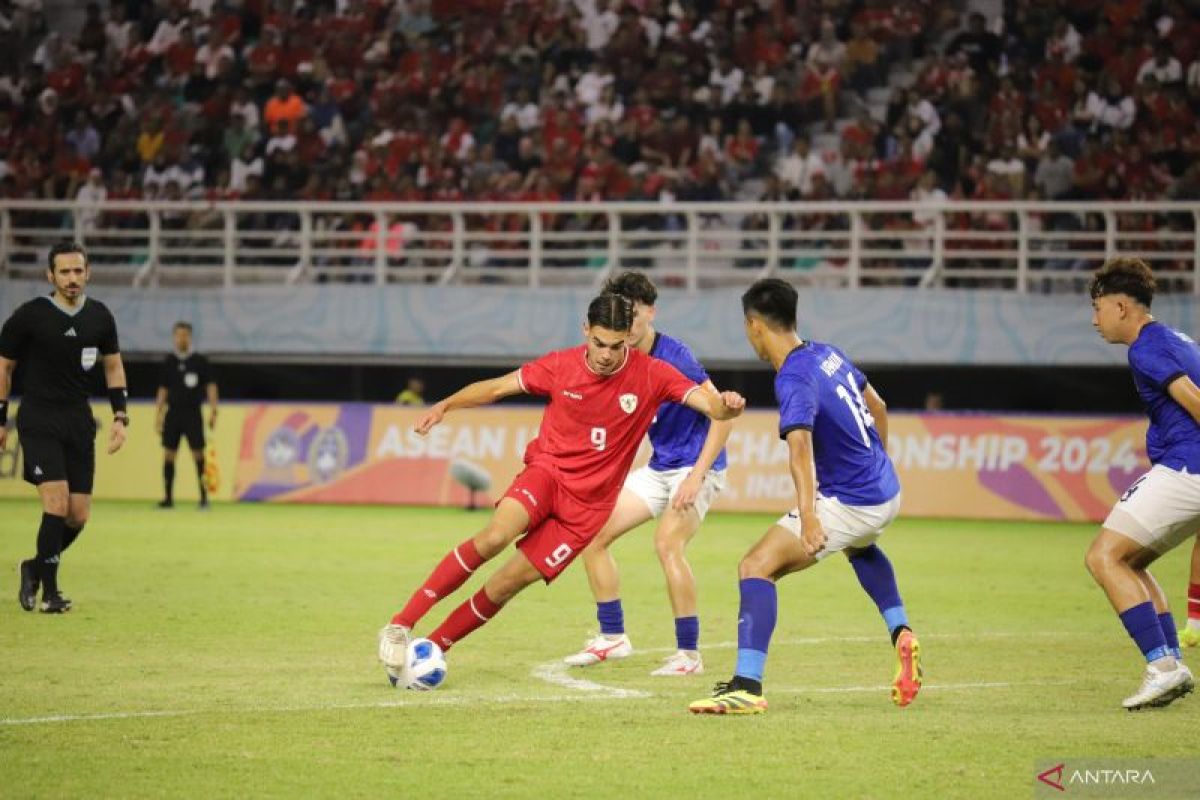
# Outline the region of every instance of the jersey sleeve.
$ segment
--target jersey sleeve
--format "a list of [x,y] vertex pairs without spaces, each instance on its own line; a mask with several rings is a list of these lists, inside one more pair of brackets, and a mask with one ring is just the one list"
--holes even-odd
[[115,319],[109,310],[105,306],[104,313],[106,318],[104,331],[99,342],[99,348],[102,355],[111,355],[119,353],[119,342],[116,323]]
[[780,438],[784,440],[791,431],[799,429],[812,430],[819,403],[819,390],[812,375],[800,373],[781,373],[775,379],[775,390],[780,412],[779,424]]
[[1174,380],[1182,375],[1186,374],[1186,370],[1174,344],[1160,344],[1156,342],[1150,346],[1131,348],[1129,352],[1129,360],[1132,369],[1141,375],[1149,382],[1165,391]]
[[659,403],[665,400],[683,404],[690,393],[699,387],[697,383],[671,364],[652,357],[649,361],[651,375]]
[[25,347],[29,334],[25,310],[19,308],[4,324],[0,331],[0,356],[14,361],[18,360]]
[[558,352],[552,352],[521,366],[518,372],[518,379],[523,390],[527,393],[533,395],[548,396],[553,393],[554,377],[558,365],[559,357]]
[[198,356],[199,367],[198,371],[200,385],[205,387],[209,384],[215,382],[209,360],[203,356]]
[[671,362],[682,374],[697,384],[702,384],[709,380],[709,375],[690,349],[685,346],[681,346],[678,351],[677,357]]
[[171,382],[172,364],[170,356],[165,356],[161,364],[159,371],[158,386],[161,388],[169,388]]

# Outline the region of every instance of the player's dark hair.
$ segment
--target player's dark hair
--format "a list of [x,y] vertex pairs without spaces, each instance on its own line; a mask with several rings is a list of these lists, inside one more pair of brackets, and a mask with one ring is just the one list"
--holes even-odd
[[1156,287],[1156,282],[1151,269],[1145,261],[1139,258],[1127,257],[1119,257],[1106,262],[1094,275],[1089,285],[1089,296],[1094,300],[1106,295],[1126,294],[1147,308],[1151,307]]
[[625,271],[620,274],[607,280],[603,288],[603,292],[620,295],[636,303],[640,303],[647,306],[654,306],[657,299],[658,293],[654,284],[644,273],[637,271]]
[[181,320],[175,323],[172,328],[172,331],[180,329],[186,329],[190,334],[193,330],[193,327],[191,323],[186,321]]
[[589,326],[599,326],[615,332],[626,332],[630,330],[634,316],[632,301],[626,297],[616,294],[606,293],[594,298],[588,306],[587,321]]
[[743,313],[747,316],[758,316],[774,329],[795,330],[798,294],[795,288],[785,281],[777,278],[766,278],[755,282],[742,296]]
[[66,254],[77,253],[84,257],[85,267],[89,263],[85,248],[79,243],[74,241],[66,240],[57,243],[52,246],[49,251],[47,265],[48,271],[53,272],[55,268],[56,258],[61,255]]

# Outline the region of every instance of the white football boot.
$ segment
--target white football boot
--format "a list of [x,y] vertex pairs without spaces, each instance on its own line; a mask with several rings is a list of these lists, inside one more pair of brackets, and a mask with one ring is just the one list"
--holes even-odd
[[1161,670],[1151,665],[1147,665],[1143,683],[1137,692],[1123,701],[1123,707],[1131,711],[1167,706],[1172,702],[1192,692],[1194,688],[1194,680],[1191,672],[1180,660],[1173,670]]
[[603,634],[599,634],[586,641],[583,650],[564,658],[566,665],[582,667],[594,665],[605,661],[626,658],[633,653],[631,642],[625,633],[616,638],[611,638]]
[[651,676],[682,676],[703,674],[704,668],[701,656],[697,653],[695,658],[685,651],[678,651],[674,654],[666,658],[663,666],[653,671]]
[[389,668],[398,670],[404,666],[406,661],[407,651],[411,633],[409,628],[396,624],[388,623],[379,632],[378,656],[380,661]]

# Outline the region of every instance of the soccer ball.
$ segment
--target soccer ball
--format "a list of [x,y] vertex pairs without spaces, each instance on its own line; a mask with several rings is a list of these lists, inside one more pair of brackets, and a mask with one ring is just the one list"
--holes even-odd
[[410,642],[407,649],[405,667],[399,675],[392,669],[387,669],[389,680],[393,686],[400,686],[402,682],[406,689],[425,691],[435,689],[444,681],[447,671],[447,666],[444,655],[440,647],[429,639],[417,638]]

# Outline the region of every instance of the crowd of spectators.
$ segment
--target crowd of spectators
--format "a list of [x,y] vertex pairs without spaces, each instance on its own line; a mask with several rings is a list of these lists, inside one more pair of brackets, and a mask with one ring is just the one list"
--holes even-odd
[[1046,199],[1200,198],[1200,17],[1182,0],[1014,0],[996,20],[968,13],[954,0],[310,0],[114,0],[87,3],[82,24],[71,30],[42,13],[40,0],[0,0],[0,198],[409,200]]

